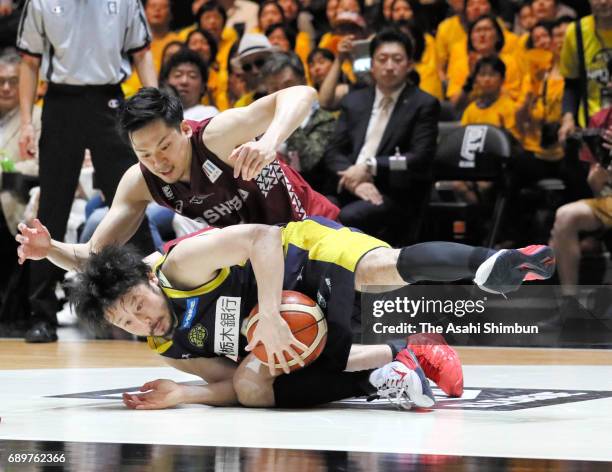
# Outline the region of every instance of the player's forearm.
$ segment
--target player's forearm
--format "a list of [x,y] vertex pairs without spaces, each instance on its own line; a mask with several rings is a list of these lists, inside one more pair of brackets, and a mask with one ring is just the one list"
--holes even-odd
[[151,51],[147,49],[147,50],[140,51],[134,54],[134,65],[140,80],[144,87],[157,87],[158,85],[157,75],[156,74]]
[[184,385],[182,391],[182,399],[181,403],[188,404],[203,404],[213,406],[231,406],[239,404],[234,388],[232,379],[222,381],[199,386]]
[[258,289],[259,312],[263,314],[274,314],[278,313],[281,301],[281,296],[284,274],[284,257],[282,244],[281,231],[278,227],[266,227],[262,226],[257,231],[252,243],[249,259],[250,259],[257,283]]
[[52,240],[51,243],[51,248],[46,258],[55,265],[65,270],[78,270],[90,256],[90,246],[88,243],[84,244],[70,244]]
[[19,94],[20,118],[22,126],[23,125],[32,123],[32,111],[35,100],[38,81],[38,65],[35,60],[29,60],[25,59],[20,63]]
[[283,90],[277,93],[274,102],[275,110],[273,118],[268,128],[261,139],[262,142],[270,144],[270,146],[276,148],[286,140],[305,119],[310,114],[313,102],[318,98],[316,92],[313,88],[306,86],[295,86]]

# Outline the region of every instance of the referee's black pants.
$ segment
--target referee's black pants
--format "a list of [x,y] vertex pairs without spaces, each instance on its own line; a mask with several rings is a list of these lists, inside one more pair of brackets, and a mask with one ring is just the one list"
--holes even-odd
[[[63,241],[71,208],[75,196],[86,147],[90,149],[95,172],[95,186],[102,191],[108,204],[112,203],[121,175],[138,160],[130,147],[120,139],[116,126],[117,107],[124,96],[119,85],[92,86],[78,86],[50,84],[44,102],[39,152],[40,199],[38,217],[49,230],[53,239]],[[63,270],[44,260],[32,262],[29,292],[33,321],[47,321],[56,325],[56,314],[59,307],[55,292],[56,283],[63,277]],[[146,217],[131,241],[146,254],[153,251],[153,244]]]

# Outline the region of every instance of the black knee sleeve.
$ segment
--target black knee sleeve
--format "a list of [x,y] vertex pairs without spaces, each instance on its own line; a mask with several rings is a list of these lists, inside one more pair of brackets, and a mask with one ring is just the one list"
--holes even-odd
[[454,281],[464,279],[473,278],[480,264],[497,251],[479,247],[474,247],[462,244],[449,242],[427,242],[405,247],[401,249],[396,265],[398,272],[404,281],[411,283],[425,280],[432,281]]

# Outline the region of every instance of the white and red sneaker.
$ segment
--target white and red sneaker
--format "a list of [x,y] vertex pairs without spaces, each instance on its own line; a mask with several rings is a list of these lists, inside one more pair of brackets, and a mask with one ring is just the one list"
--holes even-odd
[[463,393],[463,378],[462,365],[457,351],[447,344],[444,338],[440,334],[420,333],[407,338],[407,347],[398,353],[396,359],[401,360],[412,351],[416,356],[427,378],[433,380],[449,397],[461,397]]
[[397,360],[387,364],[380,368],[373,371],[370,375],[369,381],[377,390],[376,395],[370,398],[386,398],[400,408],[409,410],[413,406],[424,408],[428,408],[434,405],[435,399],[427,379],[414,354],[407,350],[407,354],[401,360]]
[[504,294],[517,290],[524,281],[549,279],[555,272],[555,256],[551,247],[544,245],[532,245],[518,249],[510,249],[500,250],[482,263],[475,274],[474,281],[481,289],[493,293]]

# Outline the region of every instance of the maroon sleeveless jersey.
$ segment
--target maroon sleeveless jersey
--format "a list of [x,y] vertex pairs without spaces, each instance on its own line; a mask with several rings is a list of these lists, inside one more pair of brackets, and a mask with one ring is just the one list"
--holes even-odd
[[168,184],[150,172],[141,163],[140,167],[149,191],[156,202],[194,220],[221,227],[242,223],[278,224],[301,220],[311,216],[322,216],[334,220],[338,217],[339,209],[323,196],[312,189],[297,172],[283,162],[276,160],[265,167],[257,178],[246,182],[240,177],[234,178],[232,168],[222,161],[202,143],[202,135],[211,118],[200,122],[188,121],[193,131],[191,139],[192,155],[190,183],[180,182]]

